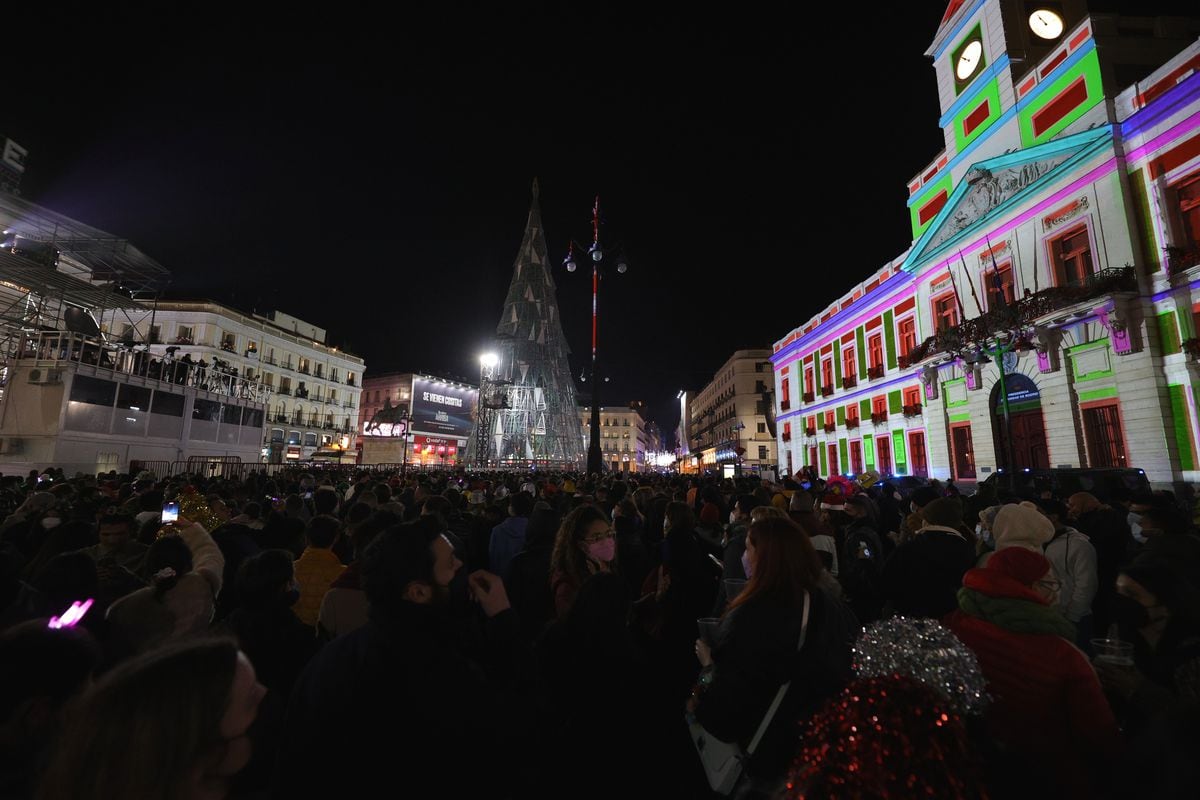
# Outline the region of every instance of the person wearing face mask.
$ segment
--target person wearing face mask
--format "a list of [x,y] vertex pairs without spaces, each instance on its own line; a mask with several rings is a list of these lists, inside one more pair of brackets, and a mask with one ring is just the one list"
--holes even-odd
[[[822,565],[806,534],[790,519],[776,512],[753,522],[746,537],[746,560],[750,581],[725,612],[711,643],[697,638],[694,647],[701,669],[697,690],[686,706],[708,733],[722,741],[736,742],[745,750],[761,724],[781,685],[791,682],[754,753],[747,762],[738,797],[774,797],[783,787],[786,771],[797,747],[796,726],[842,688],[851,675],[851,646],[859,625],[848,607],[820,587]],[[801,630],[805,629],[803,647],[800,643]]]
[[595,505],[583,505],[568,514],[559,528],[551,558],[551,587],[554,594],[557,617],[562,618],[569,609],[579,588],[590,574],[615,570],[616,544],[615,533],[606,514]]
[[1075,528],[1088,537],[1096,552],[1096,566],[1098,589],[1093,602],[1093,631],[1106,632],[1113,620],[1112,607],[1116,591],[1115,586],[1119,567],[1125,560],[1133,544],[1126,512],[1101,503],[1093,494],[1078,491],[1067,499],[1068,517]]
[[463,564],[430,518],[388,528],[368,545],[363,555],[362,581],[370,603],[369,623],[326,644],[299,676],[289,704],[274,785],[276,797],[368,797],[399,780],[413,796],[445,796],[457,793],[452,787],[483,787],[496,796],[525,796],[518,791],[532,733],[529,695],[538,672],[528,641],[523,639],[501,578],[480,569],[468,577],[469,592],[483,615],[484,636],[477,651],[468,649],[451,605],[451,584]]
[[1126,723],[1135,729],[1151,716],[1184,701],[1200,699],[1200,539],[1190,535],[1153,537],[1130,564],[1122,568],[1118,577],[1114,612],[1119,638],[1134,645],[1134,669],[1100,662],[1096,665],[1106,689],[1121,699]]

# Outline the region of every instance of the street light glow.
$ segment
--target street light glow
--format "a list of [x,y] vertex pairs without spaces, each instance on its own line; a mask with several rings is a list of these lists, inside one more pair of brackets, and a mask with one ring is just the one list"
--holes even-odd
[[499,357],[497,354],[489,352],[481,355],[479,359],[482,366],[489,369],[498,365]]

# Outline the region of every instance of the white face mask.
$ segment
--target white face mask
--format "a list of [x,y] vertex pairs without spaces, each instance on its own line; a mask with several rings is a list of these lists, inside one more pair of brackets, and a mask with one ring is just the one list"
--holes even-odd
[[982,524],[977,524],[975,528],[975,534],[977,539],[982,539],[984,536],[983,528]]
[[729,515],[729,524],[734,524],[737,520],[737,514],[736,510],[732,510]]
[[61,524],[62,520],[57,517],[44,517],[41,521],[41,526],[47,530],[52,529]]
[[1140,523],[1141,517],[1140,513],[1130,511],[1127,516],[1133,538],[1140,543],[1145,543],[1148,538],[1142,535],[1142,529]]

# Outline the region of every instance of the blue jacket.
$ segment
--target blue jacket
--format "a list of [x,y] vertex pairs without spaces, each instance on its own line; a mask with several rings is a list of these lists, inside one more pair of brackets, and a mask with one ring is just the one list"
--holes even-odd
[[491,572],[505,579],[511,560],[524,548],[526,528],[528,523],[528,517],[514,517],[510,516],[500,524],[493,528],[489,542],[489,565]]

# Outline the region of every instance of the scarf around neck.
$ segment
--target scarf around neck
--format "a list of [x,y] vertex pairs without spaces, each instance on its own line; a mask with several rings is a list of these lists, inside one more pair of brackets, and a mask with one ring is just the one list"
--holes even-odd
[[963,612],[991,623],[1011,632],[1017,633],[1057,635],[1070,641],[1075,639],[1075,626],[1065,618],[1057,608],[1021,598],[992,596],[964,587],[958,591],[959,606]]

